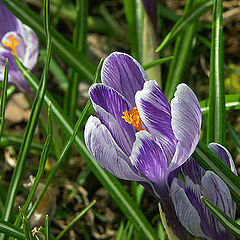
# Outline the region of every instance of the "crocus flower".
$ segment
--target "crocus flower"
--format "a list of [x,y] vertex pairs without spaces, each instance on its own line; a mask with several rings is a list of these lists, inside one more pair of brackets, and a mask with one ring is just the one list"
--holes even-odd
[[11,13],[8,9],[4,4],[0,2],[0,20],[1,24],[0,29],[0,80],[3,81],[3,75],[6,58],[8,58],[9,64],[9,83],[13,84],[20,90],[25,92],[29,90],[29,86],[22,75],[19,71],[14,60],[14,56],[17,56],[20,60],[29,70],[33,69],[37,61],[38,53],[38,40],[36,35],[31,28],[25,25]]
[[[222,210],[230,217],[233,219],[235,218],[236,207],[234,202],[232,199],[229,189],[222,179],[212,171],[206,171],[192,158],[182,166],[182,171],[185,178],[185,183],[182,181],[176,178],[172,181],[171,190],[172,201],[173,201],[176,211],[177,216],[184,227],[193,235],[199,238],[203,239],[220,240],[218,239],[230,240],[234,239],[209,211],[201,200],[202,195],[212,202]],[[237,173],[233,160],[228,150],[219,144],[211,143],[209,147],[236,175]]]
[[[183,84],[178,85],[175,97],[171,102],[171,109],[163,93],[157,84],[155,80],[149,80],[141,65],[135,60],[127,54],[115,52],[108,57],[104,61],[101,73],[102,84],[93,84],[88,91],[94,108],[100,118],[92,116],[89,118],[85,127],[85,141],[89,150],[98,163],[110,173],[121,179],[132,180],[137,181],[144,185],[149,192],[156,196],[157,200],[169,199],[168,187],[171,180],[176,174],[179,167],[188,159],[195,149],[200,137],[201,117],[201,110],[197,99],[194,93],[187,85]],[[162,206],[166,213],[170,208]]]

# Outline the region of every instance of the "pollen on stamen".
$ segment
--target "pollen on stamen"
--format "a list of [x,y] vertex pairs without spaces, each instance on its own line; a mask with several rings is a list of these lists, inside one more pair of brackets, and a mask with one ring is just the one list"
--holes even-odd
[[137,108],[135,106],[134,108],[129,110],[129,111],[127,110],[123,112],[124,117],[123,115],[122,117],[125,121],[133,126],[134,126],[134,128],[138,131],[145,130],[142,127],[142,125],[139,113]]
[[17,49],[16,49],[18,45],[18,40],[13,37],[15,36],[11,35],[7,38],[8,39],[2,42],[6,47],[7,47],[11,49],[11,53],[16,56],[17,56]]

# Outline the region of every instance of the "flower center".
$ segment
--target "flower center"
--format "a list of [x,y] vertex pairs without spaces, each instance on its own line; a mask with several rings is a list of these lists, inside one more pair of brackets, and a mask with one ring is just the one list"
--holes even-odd
[[11,53],[16,56],[17,56],[17,52],[16,49],[18,44],[18,40],[16,38],[15,39],[13,35],[10,35],[6,40],[2,42],[3,44],[4,45],[9,48],[11,49]]
[[142,127],[142,125],[139,113],[137,108],[135,106],[134,108],[129,110],[129,111],[127,110],[123,112],[124,117],[123,115],[122,117],[125,121],[133,126],[134,126],[134,128],[138,131],[145,130]]

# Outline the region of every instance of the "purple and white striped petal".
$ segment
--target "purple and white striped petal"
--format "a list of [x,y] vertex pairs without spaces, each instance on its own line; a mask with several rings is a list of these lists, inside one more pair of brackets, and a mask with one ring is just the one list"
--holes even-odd
[[[226,184],[218,175],[211,171],[206,171],[206,172],[202,179],[202,186],[204,190],[204,196],[213,203],[225,212],[227,215],[233,219],[235,218],[235,213],[236,207],[234,202],[232,199],[230,191],[227,185]],[[208,190],[211,189],[211,191]]]
[[102,124],[98,118],[90,116],[86,124],[84,134],[85,142],[87,147],[92,155],[95,159],[102,167],[115,176],[121,179],[137,181],[141,181],[144,182],[145,180],[134,172],[133,168],[131,167],[131,163],[129,159],[121,150],[112,137],[108,129]]
[[200,225],[201,223],[201,219],[197,210],[194,208],[186,194],[184,187],[184,183],[180,180],[176,178],[174,178],[171,185],[170,192],[171,198],[173,202],[175,208],[176,214],[177,215],[179,220],[184,227],[193,235],[199,238],[203,238],[206,237],[202,230]]
[[196,160],[191,157],[183,164],[182,169],[181,167],[184,177],[188,176],[195,184],[201,184],[202,177],[204,176],[205,172],[205,170],[200,166]]
[[135,95],[137,91],[142,89],[145,81],[149,80],[144,70],[140,64],[134,59],[130,56],[124,53],[114,52],[107,57],[104,62],[102,67],[101,76],[102,82],[108,86],[112,87],[114,89],[126,98],[134,108],[135,104]]
[[90,87],[89,92],[90,97],[94,108],[100,118],[102,122],[108,129],[116,142],[121,149],[129,156],[130,156],[132,149],[133,144],[135,141],[135,135],[136,131],[134,127],[130,124],[126,122],[122,117],[124,111],[129,110],[132,108],[128,101],[120,94],[114,90],[114,89],[103,84],[95,84]]
[[0,3],[0,35],[0,39],[8,32],[13,31],[19,33],[19,27],[17,19],[11,11],[1,2]]
[[183,164],[191,155],[194,151],[198,143],[200,137],[200,133],[202,118],[200,106],[196,96],[192,90],[185,84],[179,84],[173,98],[171,102],[172,124],[173,132],[178,141],[175,154],[169,167],[170,171],[175,169]]
[[33,30],[29,27],[28,26],[23,24],[18,20],[19,22],[20,29],[22,38],[23,38],[25,45],[25,52],[23,56],[21,58],[22,62],[28,69],[32,70],[35,66],[37,62],[38,56],[38,40],[37,36]]
[[210,143],[208,146],[211,150],[212,151],[229,167],[232,171],[233,172],[237,175],[238,175],[237,170],[235,166],[234,162],[230,153],[225,147],[217,143]]
[[156,138],[156,141],[161,143],[165,152],[169,165],[175,152],[176,148],[177,140],[174,135],[171,124],[171,120],[172,120],[170,107],[168,103],[166,98],[155,80],[151,80],[144,83],[144,88],[136,93],[136,104],[142,121],[144,125],[154,138]]
[[[147,131],[143,130],[136,134],[136,140],[133,146],[132,153],[130,157],[131,162],[136,168],[140,175],[152,182],[156,192],[162,191],[166,191],[165,175],[167,171],[167,160],[163,151],[160,145],[156,143],[151,135]],[[165,193],[161,192],[161,196]]]

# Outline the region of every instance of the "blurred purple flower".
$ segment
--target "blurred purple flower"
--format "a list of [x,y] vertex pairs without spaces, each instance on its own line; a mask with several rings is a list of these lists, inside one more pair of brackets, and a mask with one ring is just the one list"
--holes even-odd
[[149,80],[145,72],[138,62],[127,54],[115,52],[105,59],[101,73],[102,84],[93,84],[89,90],[90,97],[94,108],[98,115],[100,120],[96,117],[92,116],[88,119],[84,132],[86,145],[93,156],[100,165],[112,174],[121,179],[131,180],[139,182],[162,203],[166,199],[166,203],[162,206],[168,217],[171,218],[167,212],[175,211],[170,207],[168,186],[180,167],[191,155],[195,149],[200,137],[201,119],[201,110],[197,99],[194,93],[187,85],[183,84],[178,85],[175,97],[171,102],[171,109],[163,93],[157,84],[155,80]]
[[[175,208],[177,216],[184,227],[193,235],[199,238],[203,239],[220,240],[218,239],[230,240],[234,239],[209,211],[199,197],[203,196],[212,202],[226,213],[230,218],[235,219],[236,206],[231,196],[229,189],[222,179],[212,171],[206,171],[192,158],[182,166],[182,171],[186,181],[184,182],[176,178],[172,182],[170,192]],[[209,147],[237,176],[237,172],[232,158],[228,150],[219,144],[211,143]]]
[[155,32],[157,33],[157,6],[158,0],[142,0],[142,3],[146,12],[151,20],[152,23],[154,27]]
[[19,71],[17,67],[14,59],[14,55],[17,56],[24,65],[26,67],[31,70],[33,69],[37,61],[38,55],[38,39],[36,35],[31,28],[25,25],[11,13],[8,9],[4,4],[0,2],[0,23],[1,21],[0,30],[0,80],[3,81],[3,75],[6,58],[8,58],[9,62],[9,83],[13,84],[20,90],[25,92],[29,90],[29,87],[26,81],[22,75]]

